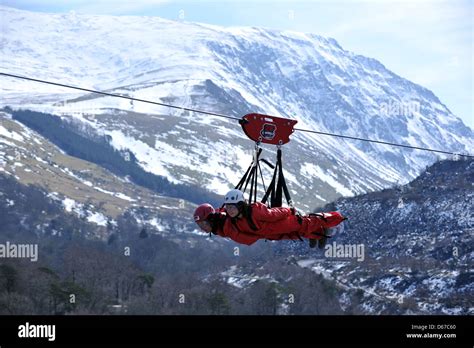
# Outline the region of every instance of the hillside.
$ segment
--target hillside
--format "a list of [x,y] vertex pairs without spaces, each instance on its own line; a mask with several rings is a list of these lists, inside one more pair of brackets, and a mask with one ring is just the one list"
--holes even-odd
[[[346,51],[333,39],[312,34],[256,28],[226,28],[195,23],[169,21],[156,17],[124,17],[34,13],[1,6],[0,11],[4,20],[2,54],[12,58],[5,61],[2,69],[9,72],[183,106],[223,113],[239,117],[251,111],[296,118],[300,127],[460,152],[473,152],[473,133],[432,92],[403,78],[385,68],[381,62]],[[237,122],[110,97],[80,93],[62,88],[2,77],[1,105],[47,112],[75,119],[110,137],[111,145],[120,151],[130,151],[145,171],[165,177],[172,182],[198,185],[221,195],[236,184],[250,162],[253,144],[246,139]],[[413,179],[423,168],[437,159],[429,153],[356,142],[297,132],[284,150],[288,180],[297,204],[305,209],[332,201],[338,197],[356,195]],[[266,156],[273,159],[272,148]]]
[[474,289],[474,279],[472,275],[474,216],[472,208],[474,201],[474,159],[461,159],[457,161],[449,160],[436,163],[428,168],[417,178],[408,184],[351,198],[343,198],[318,210],[328,211],[336,209],[344,213],[349,219],[344,226],[329,244],[335,243],[344,246],[362,246],[363,256],[350,254],[346,257],[324,252],[317,259],[312,259],[314,254],[300,244],[276,245],[277,251],[287,255],[298,255],[297,259],[300,264],[339,281],[349,290],[359,291],[361,304],[370,313],[387,313],[387,303],[398,303],[403,313],[473,314],[470,294]]

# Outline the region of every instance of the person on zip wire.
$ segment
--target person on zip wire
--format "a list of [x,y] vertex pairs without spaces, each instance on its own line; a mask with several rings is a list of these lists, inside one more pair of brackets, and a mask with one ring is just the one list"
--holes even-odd
[[242,191],[234,189],[225,194],[224,207],[215,209],[208,203],[199,205],[194,213],[194,220],[203,231],[231,239],[238,243],[250,245],[260,239],[275,240],[296,240],[309,239],[312,248],[318,245],[321,249],[325,246],[327,239],[330,235],[330,229],[337,226],[346,219],[338,212],[334,212],[302,215],[293,208],[279,207],[269,208],[264,204],[259,202],[248,204]]

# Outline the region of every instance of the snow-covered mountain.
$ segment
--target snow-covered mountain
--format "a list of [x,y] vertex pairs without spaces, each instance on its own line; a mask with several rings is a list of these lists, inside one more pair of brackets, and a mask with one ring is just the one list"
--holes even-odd
[[[389,71],[378,61],[346,51],[334,40],[312,34],[256,28],[226,28],[196,23],[170,21],[155,17],[125,17],[36,13],[0,7],[1,27],[1,71],[128,95],[135,97],[239,116],[252,112],[297,118],[299,127],[459,152],[474,152],[473,133],[432,92]],[[108,134],[114,147],[131,150],[146,170],[166,177],[174,182],[197,184],[221,194],[236,184],[250,162],[253,145],[234,121],[114,98],[80,93],[62,88],[14,79],[1,76],[1,106],[24,107],[71,117],[94,126],[100,134]],[[298,206],[308,209],[319,203],[328,202],[340,195],[351,195],[382,188],[392,183],[408,181],[436,158],[430,153],[337,139],[319,135],[297,132],[290,143],[284,147],[284,159],[289,185]]]
[[[182,238],[189,238],[189,233],[196,234],[196,227],[191,218],[195,205],[184,200],[160,195],[153,191],[133,183],[126,177],[120,177],[96,164],[67,154],[46,138],[17,121],[13,120],[8,114],[0,112],[0,174],[14,179],[24,185],[30,185],[46,193],[46,200],[50,200],[63,208],[64,212],[101,227],[93,238],[108,239],[120,215],[131,214],[139,225],[151,229],[156,233],[166,234],[169,239],[175,238],[170,231],[187,232]],[[0,185],[0,197],[2,202],[12,206],[15,205],[15,196],[5,198],[5,192],[10,189]],[[15,206],[19,214],[30,215],[31,207],[24,211]],[[41,221],[37,221],[35,228],[41,235]],[[0,233],[4,232],[6,222],[1,220]],[[41,210],[44,203],[39,199],[37,209]],[[41,216],[41,219],[54,219],[54,215],[50,216]],[[30,217],[30,221],[34,227],[34,219]]]
[[[47,249],[71,251],[58,246],[99,239],[105,242],[95,245],[95,260],[105,259],[104,272],[120,278],[122,269],[107,258],[111,252],[123,260],[123,246],[134,245],[132,254],[144,270],[157,274],[159,287],[150,291],[158,295],[164,286],[169,291],[179,279],[186,278],[187,290],[192,283],[200,294],[208,294],[227,283],[224,294],[233,302],[231,314],[261,314],[260,302],[269,296],[274,298],[273,310],[264,313],[296,314],[472,314],[472,234],[474,223],[472,209],[474,164],[472,160],[446,161],[435,164],[407,185],[355,197],[342,198],[322,210],[341,210],[349,218],[327,246],[343,246],[343,253],[309,248],[307,243],[297,241],[259,242],[250,247],[239,246],[240,256],[235,257],[236,244],[223,238],[210,238],[193,230],[195,226],[190,218],[193,206],[181,200],[160,196],[120,178],[94,164],[66,155],[48,140],[0,112],[0,233],[3,240],[39,241],[42,255],[50,255]],[[176,313],[177,308],[170,305],[167,313],[156,297],[140,297],[143,307],[133,307],[138,298],[130,298],[125,302],[138,314]],[[20,300],[9,314],[38,314],[41,308],[21,305]],[[99,267],[82,269],[76,275],[82,279],[94,278]],[[66,274],[62,262],[46,264],[57,272]],[[83,260],[89,258],[90,245],[75,255]],[[192,314],[207,313],[201,301]],[[107,299],[115,300],[116,292],[103,285],[107,290]],[[160,278],[160,272],[177,274],[177,278]],[[259,294],[258,300],[246,303],[238,298],[251,298]],[[81,302],[80,307],[95,313],[88,303]],[[22,272],[29,266],[11,263]],[[191,267],[194,279],[189,283],[188,273]],[[299,300],[294,303],[288,300],[290,295]],[[267,287],[275,286],[270,295]],[[17,291],[31,288],[22,286]]]
[[318,257],[301,243],[279,243],[274,246],[285,255],[296,256],[298,264],[339,282],[342,289],[359,292],[360,296],[356,301],[363,312],[376,313],[388,313],[423,314],[474,314],[471,297],[474,287],[474,279],[472,274],[474,217],[473,209],[474,197],[474,160],[465,158],[457,161],[449,160],[438,162],[428,168],[418,177],[406,185],[354,197],[340,199],[322,209],[327,210],[341,210],[348,219],[344,224],[344,230],[335,235]]

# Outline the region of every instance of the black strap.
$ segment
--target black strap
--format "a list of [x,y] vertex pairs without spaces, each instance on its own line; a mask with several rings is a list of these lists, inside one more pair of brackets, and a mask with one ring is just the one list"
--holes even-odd
[[261,201],[265,205],[270,195],[270,201],[272,201],[274,196],[274,189],[276,178],[278,171],[278,163],[277,161],[272,179],[267,190],[266,191]]
[[223,229],[224,223],[225,221],[226,220],[221,218],[220,213],[214,213],[209,215],[208,220],[211,225],[211,232],[209,233],[211,237],[211,233],[215,235],[217,235],[217,230],[219,229]]
[[280,180],[279,185],[281,184],[285,196],[286,202],[287,200],[288,205],[293,206],[293,204],[289,191],[287,187],[286,181],[284,177],[283,171],[282,154],[281,149],[278,149],[278,157],[280,167],[279,168],[279,178]]
[[323,215],[325,214],[319,213],[311,213],[307,215],[310,216],[315,216],[321,219],[326,222],[327,222],[327,218]]
[[260,173],[261,178],[264,190],[265,191],[266,191],[265,180],[264,182],[263,173],[259,162],[258,164],[258,169]]
[[[253,171],[252,169],[254,168],[253,163],[254,165],[253,160],[251,164],[244,175],[236,186],[235,189],[243,190],[242,189],[243,185],[247,186]],[[262,151],[262,150],[260,147],[257,153],[257,161]]]
[[253,207],[249,206],[247,218],[247,221],[251,229],[255,231],[258,230],[258,229],[253,220],[252,215],[252,208]]
[[298,222],[301,226],[303,222],[303,218],[302,216],[298,210],[295,209],[297,208],[292,207],[291,210],[292,214],[296,216]]
[[238,227],[236,223],[236,219],[234,218],[229,217],[229,218],[231,221],[231,222],[235,228],[236,228],[239,233],[241,233],[241,231],[239,227]]
[[[254,194],[252,202],[257,202],[257,195],[258,177],[258,158],[256,164],[254,168],[253,187],[253,194]],[[251,203],[250,201],[249,203]]]
[[[250,228],[254,231],[257,231],[258,229],[256,225],[255,224],[252,219],[251,215],[251,213],[249,217],[248,215],[246,219],[248,223]],[[236,222],[236,218],[233,218],[229,217],[230,220],[233,225],[237,230],[239,233],[243,233],[242,232],[238,226]]]
[[258,178],[259,172],[264,187],[264,191],[266,191],[265,183],[263,178],[263,174],[260,162],[261,161],[273,169],[275,168],[271,163],[264,159],[259,159],[262,152],[262,148],[259,148],[257,143],[256,157],[253,160],[246,172],[239,182],[234,188],[240,190],[245,193],[250,184],[250,189],[249,193],[248,202],[249,204],[257,202],[258,184]]
[[[293,202],[290,195],[283,172],[282,152],[279,147],[277,151],[277,160],[275,166],[271,165],[266,159],[260,159],[260,155],[263,150],[259,147],[257,142],[256,156],[243,176],[235,188],[240,190],[245,193],[250,183],[250,188],[248,202],[250,204],[257,202],[258,180],[258,175],[260,174],[264,188],[265,193],[261,201],[265,205],[269,199],[270,201],[269,207],[281,207],[284,196],[289,206],[293,207]],[[267,189],[265,186],[260,161],[262,161],[269,166],[274,169],[273,177]]]
[[288,204],[288,205],[293,206],[293,203],[284,177],[282,161],[282,153],[281,149],[277,149],[277,160],[272,180],[261,202],[265,204],[270,196],[270,207],[281,207],[282,205],[283,193]]
[[235,188],[240,190],[245,193],[249,184],[250,184],[250,192],[248,202],[250,204],[257,201],[256,197],[257,195],[257,181],[258,177],[259,159],[262,149],[257,147],[256,154],[256,158],[253,159],[251,164],[242,178]]
[[250,166],[247,170],[246,172],[239,182],[235,187],[235,189],[237,189],[241,190],[242,187],[246,180],[248,175],[249,175],[249,173],[252,168],[252,166]]
[[[311,213],[307,215],[310,216],[314,216],[319,218],[327,222],[327,218],[321,213]],[[331,238],[331,236],[327,235],[324,233],[316,232],[312,232],[311,234],[320,236],[328,238]]]
[[265,159],[263,158],[259,160],[262,162],[263,162],[272,169],[276,168],[275,167],[275,166]]

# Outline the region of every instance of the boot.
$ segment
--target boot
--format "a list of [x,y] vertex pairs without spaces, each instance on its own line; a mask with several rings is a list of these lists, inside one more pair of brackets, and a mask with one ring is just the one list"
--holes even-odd
[[323,249],[325,246],[327,242],[327,239],[331,236],[330,233],[329,229],[325,228],[323,228],[322,235],[320,239],[318,241],[318,247],[319,249]]

